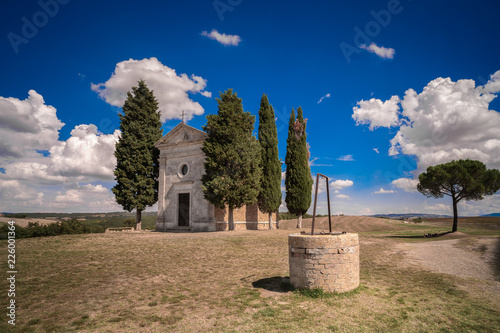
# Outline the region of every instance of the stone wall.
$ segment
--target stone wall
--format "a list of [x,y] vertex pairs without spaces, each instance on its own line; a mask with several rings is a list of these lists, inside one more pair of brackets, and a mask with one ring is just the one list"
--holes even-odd
[[315,235],[291,234],[288,239],[289,249],[289,257],[290,279],[291,284],[298,288],[305,288],[309,289],[320,288],[328,292],[337,292],[342,293],[359,287],[359,240],[357,234],[348,233],[339,235]]
[[[262,213],[258,208],[257,203],[252,205],[244,206],[233,211],[233,219],[235,223],[235,230],[262,230],[269,229],[268,214]],[[228,230],[228,209],[223,209],[215,208],[216,230],[219,231]],[[275,230],[278,226],[278,213],[273,214],[273,227]]]

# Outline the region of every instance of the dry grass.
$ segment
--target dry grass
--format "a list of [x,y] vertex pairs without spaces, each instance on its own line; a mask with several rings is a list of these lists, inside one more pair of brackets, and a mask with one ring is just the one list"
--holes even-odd
[[14,220],[18,226],[23,227],[27,227],[30,222],[33,223],[37,223],[40,225],[46,225],[58,222],[60,221],[55,220],[44,219],[32,218],[16,218],[0,217],[0,223],[6,223]]
[[[452,276],[427,272],[417,267],[402,265],[404,254],[393,246],[401,240],[385,236],[414,231],[411,226],[379,219],[343,217],[335,225],[335,230],[361,232],[361,287],[353,292],[341,295],[324,295],[314,298],[290,291],[285,279],[288,275],[288,256],[287,235],[297,231],[292,229],[206,233],[158,233],[154,232],[77,235],[17,240],[18,278],[17,285],[18,323],[16,327],[19,332],[52,332],[57,331],[102,332],[313,332],[412,331],[495,331],[500,325],[500,303],[483,300],[475,294],[458,287],[458,280]],[[6,242],[1,242],[0,253],[6,253]],[[8,328],[4,319],[0,324],[0,330]],[[5,309],[5,297],[0,304]],[[7,270],[2,261],[0,269]],[[0,287],[6,291],[5,281]]]

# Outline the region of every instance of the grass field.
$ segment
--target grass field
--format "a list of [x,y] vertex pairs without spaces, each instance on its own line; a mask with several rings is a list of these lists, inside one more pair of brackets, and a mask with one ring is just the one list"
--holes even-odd
[[[16,289],[17,323],[14,330],[7,323],[6,315],[2,315],[0,331],[37,332],[301,332],[498,332],[500,325],[500,300],[486,297],[474,287],[479,282],[450,275],[433,273],[416,266],[405,264],[405,256],[396,246],[400,242],[437,241],[441,238],[420,238],[425,233],[440,233],[451,229],[450,221],[436,221],[413,224],[375,218],[342,216],[334,218],[334,230],[360,233],[361,286],[355,291],[340,295],[291,291],[288,282],[288,256],[287,235],[296,232],[295,221],[281,221],[281,230],[201,233],[161,233],[153,232],[71,235],[17,240],[17,273]],[[500,236],[500,218],[485,221],[459,223],[459,232],[475,235]],[[317,230],[327,230],[327,218],[318,220]],[[7,242],[1,241],[0,253],[7,254]],[[1,292],[5,294],[8,288],[6,280],[2,279]],[[1,308],[7,308],[6,297],[1,297]],[[5,273],[7,269],[5,259],[0,266]],[[305,226],[310,228],[310,220],[305,220]]]

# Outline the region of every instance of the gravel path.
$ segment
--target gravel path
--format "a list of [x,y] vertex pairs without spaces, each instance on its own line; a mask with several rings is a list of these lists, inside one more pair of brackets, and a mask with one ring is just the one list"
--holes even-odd
[[405,244],[399,244],[413,260],[422,266],[434,272],[443,273],[454,275],[464,278],[473,278],[491,281],[495,281],[495,275],[490,263],[492,259],[494,248],[498,239],[496,238],[483,238],[477,240],[478,244],[476,247],[483,245],[486,251],[482,252],[469,250],[459,247],[459,243],[461,239],[446,240],[430,242]]
[[493,265],[495,258],[495,253],[500,245],[500,238],[494,237],[486,237],[482,238],[456,239],[417,243],[400,243],[396,246],[406,254],[405,264],[414,265],[418,265],[429,271],[453,275],[465,279],[493,302],[498,303],[500,292],[500,277],[495,275]]

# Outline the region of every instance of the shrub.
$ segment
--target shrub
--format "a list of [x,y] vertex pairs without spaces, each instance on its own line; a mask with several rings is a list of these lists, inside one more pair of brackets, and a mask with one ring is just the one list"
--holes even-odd
[[[94,223],[83,223],[75,219],[66,221],[58,222],[47,225],[41,225],[38,223],[29,222],[26,228],[15,225],[15,230],[16,238],[27,238],[36,237],[53,236],[65,234],[74,234],[97,233],[102,233],[106,230],[101,226]],[[0,227],[0,239],[7,239],[9,228],[8,224],[2,224]]]

